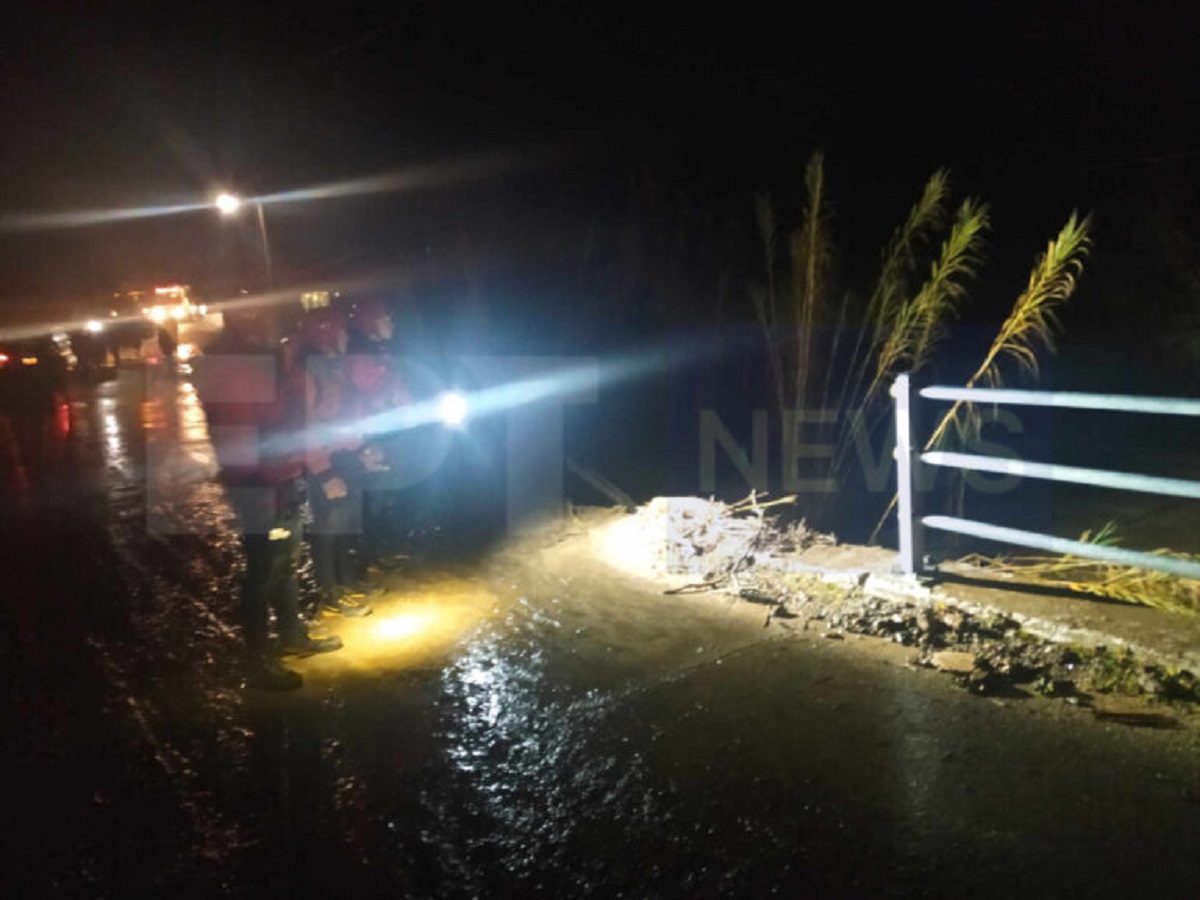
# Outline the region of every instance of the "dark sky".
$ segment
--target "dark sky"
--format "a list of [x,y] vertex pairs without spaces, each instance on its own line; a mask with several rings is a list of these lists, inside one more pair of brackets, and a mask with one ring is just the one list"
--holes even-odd
[[[546,145],[568,150],[546,173],[568,203],[589,203],[589,188],[641,161],[713,207],[745,204],[755,187],[795,196],[805,157],[815,146],[825,149],[844,218],[867,218],[877,203],[888,208],[871,240],[883,237],[934,167],[948,164],[962,188],[989,198],[1010,233],[1043,239],[1074,206],[1087,207],[1149,167],[1189,180],[1198,174],[1195,14],[1183,3],[970,3],[933,15],[909,3],[880,14],[874,5],[701,5],[555,4],[394,3],[390,4],[174,3],[145,4],[29,4],[11,15],[5,38],[1,210],[11,213],[195,201],[225,183],[256,194],[300,188],[501,148],[524,155]],[[58,296],[148,279],[201,277],[224,226],[207,213],[190,213],[144,225],[120,223],[56,233],[0,234],[1,296]],[[280,245],[344,254],[359,239],[378,246],[380,231],[395,230],[392,244],[412,243],[473,209],[466,193],[444,192],[317,202],[271,215]]]

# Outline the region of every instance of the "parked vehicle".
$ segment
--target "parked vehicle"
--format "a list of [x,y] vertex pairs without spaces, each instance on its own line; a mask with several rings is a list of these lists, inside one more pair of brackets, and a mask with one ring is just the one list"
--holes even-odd
[[73,356],[61,340],[45,337],[0,342],[0,414],[19,463],[31,481],[38,481],[43,474],[63,457],[71,425],[67,391]]

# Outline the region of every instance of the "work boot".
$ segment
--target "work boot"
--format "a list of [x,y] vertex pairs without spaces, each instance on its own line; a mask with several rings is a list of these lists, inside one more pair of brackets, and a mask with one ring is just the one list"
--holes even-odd
[[247,687],[266,691],[282,692],[300,689],[303,684],[303,678],[299,673],[287,668],[277,661],[269,658],[256,658],[247,662],[245,673],[245,682]]
[[305,632],[311,638],[318,640],[332,636],[328,626],[321,621],[321,613],[319,608],[312,611],[311,618],[307,617],[302,617],[302,623]]
[[388,592],[386,588],[368,582],[362,581],[347,589],[342,593],[343,600],[347,600],[356,605],[370,609],[385,597]]
[[306,635],[301,638],[281,641],[281,653],[285,656],[307,656],[335,651],[343,648],[343,643],[339,636],[333,635],[314,637]]
[[372,609],[365,599],[365,595],[343,592],[331,597],[327,597],[322,600],[321,609],[323,613],[333,615],[342,615],[348,617],[363,617],[371,614]]
[[404,554],[395,553],[381,556],[367,565],[367,572],[371,575],[377,575],[395,573],[406,567],[411,561],[411,557]]

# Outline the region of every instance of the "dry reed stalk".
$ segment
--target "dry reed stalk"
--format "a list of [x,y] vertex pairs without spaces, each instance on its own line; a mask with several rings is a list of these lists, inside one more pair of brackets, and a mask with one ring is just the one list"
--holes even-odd
[[[1025,290],[1017,299],[1010,314],[1000,328],[982,362],[964,386],[971,388],[981,383],[994,387],[1003,384],[999,364],[1006,359],[1014,359],[1020,370],[1035,378],[1038,374],[1038,349],[1053,351],[1054,331],[1057,327],[1057,310],[1073,295],[1090,243],[1090,217],[1080,218],[1073,212],[1066,223],[1035,264]],[[978,431],[979,423],[972,404],[958,400],[936,426],[923,448],[926,452],[939,446],[952,424],[957,427],[961,437]],[[898,500],[894,494],[868,540],[873,542]]]

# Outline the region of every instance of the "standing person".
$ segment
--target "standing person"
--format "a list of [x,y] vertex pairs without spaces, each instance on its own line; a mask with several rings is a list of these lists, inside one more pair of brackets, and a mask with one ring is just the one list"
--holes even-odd
[[89,381],[96,380],[100,371],[104,367],[106,352],[104,338],[99,334],[93,333],[86,330],[81,330],[71,335],[71,347],[76,356],[78,369],[85,379]]
[[362,472],[379,466],[378,458],[365,448],[356,428],[353,388],[347,375],[345,360],[348,338],[345,322],[339,313],[327,306],[308,311],[300,324],[297,375],[300,381],[299,394],[304,398],[305,466],[313,519],[309,535],[321,612],[356,617],[368,615],[372,611],[363,594],[356,590],[358,575],[354,552],[354,538],[361,530],[362,495],[355,485]]
[[288,382],[280,368],[281,357],[271,339],[272,323],[265,312],[246,310],[225,312],[225,329],[196,364],[195,383],[206,417],[227,495],[237,514],[246,563],[238,610],[245,643],[245,673],[248,686],[269,690],[293,690],[303,685],[302,676],[282,664],[270,651],[268,637],[268,607],[274,611],[283,654],[325,653],[341,648],[343,642],[335,636],[311,638],[298,614],[299,591],[296,571],[302,534],[303,456],[296,433],[301,420],[298,400],[286,390]]
[[[358,414],[366,419],[411,403],[411,397],[400,374],[393,350],[394,324],[389,305],[377,298],[370,298],[355,304],[351,312],[347,362],[347,375],[353,388]],[[374,458],[377,462],[377,474],[366,476],[363,492],[364,549],[369,561],[378,558],[394,525],[395,512],[388,501],[396,494],[388,483],[389,475],[385,462],[392,452],[379,452]]]
[[158,345],[161,352],[162,363],[166,371],[175,371],[177,363],[176,357],[178,346],[177,338],[168,327],[160,325],[157,329]]

